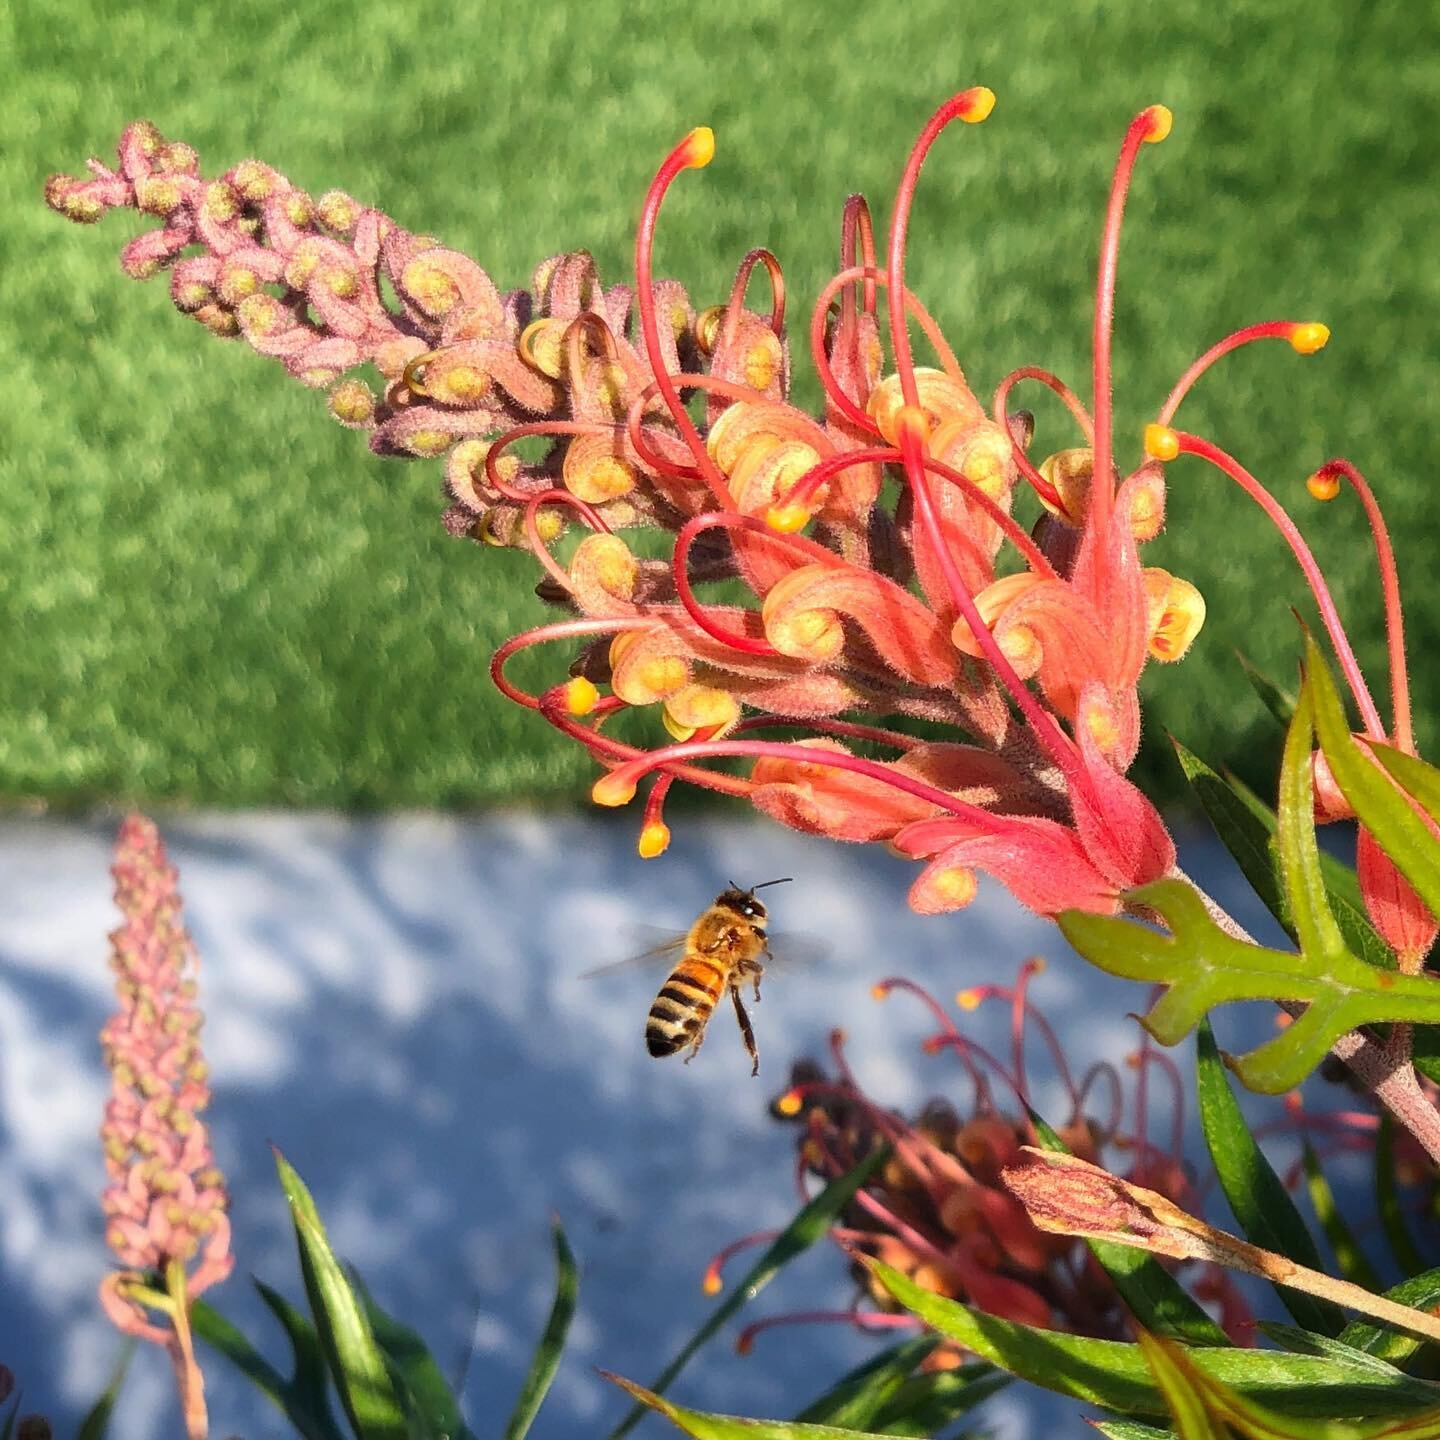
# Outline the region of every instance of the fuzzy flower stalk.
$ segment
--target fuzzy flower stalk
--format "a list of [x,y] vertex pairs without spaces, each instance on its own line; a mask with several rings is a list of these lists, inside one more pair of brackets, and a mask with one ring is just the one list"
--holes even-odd
[[199,1117],[211,1099],[199,1036],[203,1019],[197,1003],[196,952],[181,919],[177,877],[154,822],[133,814],[120,827],[113,868],[116,901],[125,921],[109,938],[119,1007],[101,1031],[101,1044],[112,1082],[101,1133],[109,1182],[103,1197],[107,1241],[122,1267],[101,1281],[100,1297],[105,1313],[122,1332],[163,1346],[172,1360],[189,1440],[203,1440],[209,1430],[202,1381],[192,1342],[188,1310],[194,1298],[228,1276],[233,1266],[224,1176],[214,1163],[206,1127]]
[[[173,303],[217,335],[239,339],[329,397],[330,412],[385,456],[444,459],[445,527],[458,537],[531,551],[556,618],[505,641],[491,661],[496,686],[587,751],[603,772],[591,791],[597,804],[621,807],[645,790],[637,849],[651,859],[668,847],[665,801],[677,781],[733,796],[794,829],[887,847],[921,864],[908,898],[924,914],[964,908],[987,873],[1038,914],[1117,911],[1127,893],[1173,871],[1175,847],[1156,809],[1126,776],[1140,744],[1139,681],[1148,664],[1180,661],[1205,621],[1205,600],[1193,583],[1140,559],[1165,522],[1168,463],[1189,453],[1217,468],[1258,504],[1296,554],[1360,711],[1365,739],[1413,748],[1395,561],[1373,491],[1349,461],[1329,461],[1309,481],[1319,499],[1353,489],[1374,535],[1389,628],[1394,716],[1382,721],[1319,568],[1285,509],[1236,459],[1173,423],[1193,386],[1236,348],[1279,340],[1300,356],[1321,350],[1330,332],[1316,321],[1264,320],[1217,341],[1183,373],[1161,405],[1131,469],[1120,464],[1113,429],[1112,365],[1122,217],[1138,158],[1169,135],[1171,112],[1153,104],[1131,119],[1120,145],[1100,234],[1090,378],[1079,390],[1035,363],[1012,364],[985,399],[905,276],[912,202],[934,146],[988,119],[996,97],[981,85],[948,98],[927,121],[904,163],[883,235],[864,197],[852,195],[841,212],[838,266],[791,341],[782,266],[766,248],[749,251],[719,303],[698,306],[681,283],[654,274],[668,190],[713,162],[716,137],[701,125],[669,151],[641,200],[631,275],[607,284],[584,250],[544,259],[525,288],[503,292],[475,261],[336,190],[317,199],[259,160],[204,179],[195,151],[140,122],[124,130],[115,163],[47,182],[49,205],[78,223],[130,208],[159,222],[124,247],[122,267],[138,279],[167,272]],[[1363,829],[1359,871],[1370,916],[1409,970],[1424,963],[1437,923]],[[1069,444],[1036,458],[1034,416],[1013,403],[1021,385],[1033,388],[1075,432]],[[540,645],[561,651],[551,682],[529,693],[506,673],[511,658]],[[789,399],[795,349],[807,354],[825,393],[818,415]],[[1317,766],[1317,799],[1325,815],[1346,813],[1346,798]],[[378,370],[378,391],[356,372]]]
[[[1197,1198],[1181,1156],[1184,1094],[1172,1064],[1145,1039],[1126,1062],[1137,1073],[1130,1106],[1118,1072],[1103,1061],[1079,1079],[1072,1073],[1052,1025],[1029,997],[1030,983],[1043,967],[1035,959],[1022,966],[1014,984],[973,986],[955,997],[962,1015],[993,1004],[1008,1012],[1008,1043],[998,1054],[975,1039],[938,1000],[907,979],[889,978],[873,987],[877,1000],[897,995],[918,1004],[934,1024],[920,1048],[953,1066],[964,1102],[934,1097],[912,1118],[882,1107],[868,1094],[849,1062],[843,1033],[832,1034],[828,1066],[802,1060],[772,1110],[798,1126],[797,1183],[804,1198],[812,1182],[830,1183],[881,1148],[889,1157],[848,1204],[830,1236],[849,1258],[857,1292],[849,1310],[775,1315],[750,1325],[739,1338],[743,1352],[763,1330],[796,1323],[839,1322],[867,1332],[918,1326],[865,1266],[877,1258],[928,1290],[1008,1320],[1100,1338],[1120,1338],[1129,1331],[1128,1311],[1110,1279],[1085,1247],[1037,1226],[1006,1176],[1039,1137],[1032,1114],[1032,1051],[1043,1051],[1065,1096],[1056,1131],[1071,1154],[1092,1162],[1107,1156],[1127,1166],[1126,1175],[1184,1204]],[[1223,1326],[1238,1343],[1251,1343],[1254,1325],[1238,1293],[1214,1264],[1191,1272],[1198,1295],[1217,1304]],[[774,1237],[766,1231],[736,1241],[717,1254],[704,1278],[706,1291],[719,1291],[723,1268],[738,1252]],[[1154,1076],[1171,1089],[1171,1112],[1158,1139],[1152,1135]],[[959,1352],[941,1349],[927,1362],[931,1368],[959,1363]]]

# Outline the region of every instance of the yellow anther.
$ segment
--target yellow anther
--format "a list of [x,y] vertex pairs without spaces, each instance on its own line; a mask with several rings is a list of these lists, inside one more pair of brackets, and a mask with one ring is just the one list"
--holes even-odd
[[697,316],[694,328],[696,342],[701,351],[707,355],[713,352],[726,308],[718,305],[707,308]]
[[775,1104],[776,1109],[781,1115],[790,1116],[798,1114],[802,1108],[803,1100],[801,1094],[796,1090],[792,1089],[780,1097]]
[[1180,452],[1180,445],[1177,433],[1169,427],[1151,423],[1145,427],[1143,444],[1146,454],[1152,458],[1163,462],[1173,460]]
[[707,126],[699,126],[692,130],[685,139],[683,161],[688,168],[703,168],[709,164],[715,154],[715,140],[713,130]]
[[958,1006],[964,1011],[972,1012],[979,1008],[983,997],[977,987],[970,987],[957,993],[955,999]]
[[1306,485],[1311,496],[1318,501],[1327,502],[1336,498],[1341,488],[1341,477],[1332,470],[1321,468],[1308,477]]
[[966,93],[969,99],[968,105],[959,112],[961,119],[967,123],[981,123],[992,113],[996,99],[993,90],[985,86],[976,86]]
[[1330,335],[1329,327],[1320,322],[1306,322],[1293,327],[1289,338],[1293,348],[1302,355],[1312,354],[1325,347]]
[[596,686],[588,679],[582,676],[577,676],[568,681],[565,687],[565,702],[568,713],[579,718],[592,712],[599,700],[599,693]]
[[1160,103],[1147,108],[1146,113],[1150,121],[1150,127],[1143,139],[1145,143],[1158,143],[1167,138],[1171,131],[1173,123],[1173,115],[1169,108]]
[[593,803],[607,807],[619,807],[628,803],[635,795],[635,784],[617,772],[611,772],[596,781],[592,787],[591,796]]
[[799,532],[809,522],[810,514],[806,507],[796,504],[769,505],[764,512],[765,523],[768,527],[780,533],[791,534]]
[[724,1286],[719,1272],[713,1268],[707,1270],[702,1280],[702,1292],[708,1296],[712,1296],[719,1293]]
[[684,724],[674,716],[667,706],[662,705],[661,710],[662,723],[667,732],[678,742],[683,743],[694,737],[696,727]]
[[877,1001],[883,1001],[887,1000],[890,992],[890,987],[883,983],[877,983],[871,987],[872,998]]
[[652,821],[643,826],[637,845],[638,853],[642,859],[654,859],[664,853],[670,843],[671,833],[669,827],[662,821]]

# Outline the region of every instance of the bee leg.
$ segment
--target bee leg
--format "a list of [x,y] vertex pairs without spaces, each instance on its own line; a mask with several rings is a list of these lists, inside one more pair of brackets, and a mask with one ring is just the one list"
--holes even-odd
[[759,1068],[758,1051],[752,1027],[740,997],[740,987],[731,985],[731,994],[744,1043],[752,1061],[752,1077],[757,1076]]
[[687,1065],[692,1061],[699,1052],[704,1040],[706,1031],[702,1026],[695,1034],[690,1048],[683,1062]]

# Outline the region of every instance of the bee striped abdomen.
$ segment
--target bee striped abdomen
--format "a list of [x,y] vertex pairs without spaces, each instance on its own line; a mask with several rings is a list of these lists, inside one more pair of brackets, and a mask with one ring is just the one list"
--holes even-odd
[[721,966],[699,956],[688,955],[669,976],[653,1003],[647,1019],[646,1042],[649,1053],[656,1058],[673,1054],[699,1040],[725,987],[726,971]]

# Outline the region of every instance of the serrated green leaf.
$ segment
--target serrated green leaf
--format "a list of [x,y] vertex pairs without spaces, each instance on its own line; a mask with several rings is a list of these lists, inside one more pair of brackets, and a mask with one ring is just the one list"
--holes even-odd
[[[1228,1345],[1232,1343],[1220,1327],[1153,1256],[1140,1249],[1091,1239],[1085,1241],[1137,1320],[1146,1329],[1160,1335],[1198,1345]],[[1029,1114],[1040,1147],[1065,1155],[1071,1152],[1056,1132],[1032,1109]]]
[[558,1219],[552,1229],[556,1260],[556,1290],[549,1317],[504,1433],[505,1440],[523,1440],[541,1406],[560,1363],[578,1295],[578,1272],[573,1254]]
[[1296,705],[1295,694],[1258,668],[1243,652],[1236,650],[1236,655],[1247,679],[1266,708],[1282,727],[1288,727],[1293,716]]
[[647,1409],[663,1415],[694,1440],[882,1440],[876,1433],[794,1421],[749,1419],[728,1415],[704,1413],[678,1406],[658,1395],[617,1375],[601,1370],[602,1375],[635,1397],[643,1415]]
[[1121,918],[1068,910],[1058,918],[1063,934],[1081,955],[1106,972],[1167,987],[1142,1021],[1158,1041],[1171,1046],[1188,1034],[1211,1008],[1247,998],[1306,1002],[1308,1008],[1274,1038],[1228,1062],[1248,1089],[1277,1094],[1295,1087],[1312,1071],[1339,1036],[1363,1025],[1404,1019],[1426,1024],[1440,1021],[1440,981],[1424,975],[1404,975],[1367,966],[1343,948],[1324,956],[1280,951],[1234,939],[1217,925],[1192,887],[1176,879],[1163,879],[1126,895],[1127,904],[1155,911],[1165,919],[1168,935]]
[[[1164,1402],[1137,1345],[1039,1329],[989,1315],[923,1289],[900,1272],[871,1259],[867,1265],[888,1291],[906,1308],[946,1336],[994,1364],[1032,1383],[1124,1414],[1164,1416]],[[1366,1366],[1326,1358],[1246,1349],[1211,1347],[1187,1352],[1197,1370],[1233,1388],[1240,1395],[1288,1416],[1329,1418],[1352,1416],[1375,1418],[1421,1414],[1440,1404],[1440,1388],[1393,1370],[1383,1375]]]
[[1394,1119],[1386,1112],[1381,1115],[1375,1154],[1374,1176],[1377,1207],[1383,1230],[1396,1263],[1407,1277],[1422,1272],[1426,1267],[1405,1222],[1397,1186],[1394,1156]]
[[1379,1277],[1364,1254],[1336,1204],[1335,1197],[1312,1145],[1307,1138],[1303,1146],[1302,1159],[1312,1206],[1329,1242],[1341,1277],[1377,1293],[1381,1287]]
[[473,1440],[462,1419],[457,1401],[438,1364],[418,1332],[393,1317],[377,1304],[354,1267],[346,1267],[351,1284],[360,1298],[376,1340],[388,1364],[413,1430],[423,1440]]
[[[1336,782],[1357,816],[1433,914],[1440,914],[1440,842],[1422,817],[1355,740],[1327,664],[1313,640],[1307,638],[1306,685],[1312,692],[1316,735]],[[1425,772],[1431,768],[1391,750],[1386,757],[1376,756],[1391,774],[1405,770],[1411,783],[1430,793],[1433,787]]]
[[330,1372],[357,1440],[409,1440],[411,1430],[391,1376],[363,1306],[331,1248],[314,1201],[297,1172],[277,1149],[274,1153],[281,1184],[291,1211],[308,1300]]
[[[661,1395],[689,1361],[725,1323],[789,1262],[826,1234],[831,1224],[860,1188],[889,1156],[888,1148],[881,1147],[869,1155],[847,1173],[834,1179],[797,1213],[724,1300],[659,1375],[649,1388]],[[645,1416],[645,1405],[636,1404],[607,1439],[620,1440]]]
[[[226,1358],[280,1409],[303,1440],[346,1440],[329,1411],[322,1381],[318,1403],[309,1388],[285,1379],[263,1357],[237,1328],[205,1302],[196,1300],[191,1307],[191,1326],[193,1334]],[[297,1349],[297,1375],[300,1371],[299,1353]],[[266,1289],[260,1286],[262,1297],[266,1297]]]
[[[1201,1123],[1216,1174],[1243,1235],[1253,1244],[1280,1254],[1314,1270],[1323,1269],[1317,1247],[1293,1201],[1256,1142],[1234,1096],[1208,1022],[1197,1034],[1197,1101]],[[1342,1313],[1336,1306],[1276,1285],[1275,1290],[1297,1323],[1306,1328],[1326,1335],[1338,1335],[1346,1323]]]
[[844,1375],[829,1389],[794,1417],[798,1421],[854,1428],[870,1423],[879,1410],[938,1344],[938,1336],[920,1334],[897,1344],[868,1359]]
[[[1343,1343],[1396,1365],[1402,1364],[1417,1352],[1425,1342],[1418,1337],[1369,1320],[1357,1320],[1350,1323],[1338,1338]],[[1385,1298],[1421,1311],[1430,1311],[1440,1304],[1440,1266],[1407,1280],[1385,1292]]]
[[[1293,940],[1297,937],[1281,883],[1275,838],[1279,827],[1275,812],[1233,775],[1219,773],[1172,737],[1181,766],[1215,831],[1266,908]],[[1326,897],[1348,947],[1355,956],[1376,968],[1397,969],[1395,954],[1375,930],[1366,913],[1354,870],[1323,850],[1318,858]]]
[[76,1440],[103,1440],[135,1349],[135,1343],[133,1339],[125,1343],[105,1389],[82,1421],[76,1435]]

